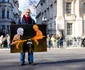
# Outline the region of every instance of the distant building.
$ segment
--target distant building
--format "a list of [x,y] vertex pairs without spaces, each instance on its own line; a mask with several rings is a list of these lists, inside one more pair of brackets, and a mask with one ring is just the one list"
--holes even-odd
[[2,31],[6,33],[8,33],[10,29],[9,25],[12,23],[17,23],[18,19],[19,19],[20,15],[18,8],[19,8],[19,4],[18,0],[0,0],[0,31]]
[[39,24],[43,23],[44,20],[47,25],[47,33],[56,35],[56,34],[60,33],[64,35],[66,37],[64,38],[69,38],[76,37],[80,36],[80,37],[85,34],[85,0],[40,0],[40,1],[37,6],[36,9],[37,13],[36,20],[37,18],[37,23]]

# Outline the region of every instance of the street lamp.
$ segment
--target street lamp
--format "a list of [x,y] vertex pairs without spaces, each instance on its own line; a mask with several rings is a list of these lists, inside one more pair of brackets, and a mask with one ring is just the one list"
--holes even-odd
[[42,18],[42,24],[46,24],[47,19],[44,15]]
[[48,28],[47,25],[48,27],[47,23],[47,19],[44,15],[42,18],[42,24],[46,24],[46,35],[48,32]]
[[84,29],[84,4],[85,2],[82,2],[82,7],[83,5],[82,9],[83,7],[82,12],[82,23],[83,27],[82,25],[83,32],[82,30],[83,33],[82,34],[83,36],[85,32]]

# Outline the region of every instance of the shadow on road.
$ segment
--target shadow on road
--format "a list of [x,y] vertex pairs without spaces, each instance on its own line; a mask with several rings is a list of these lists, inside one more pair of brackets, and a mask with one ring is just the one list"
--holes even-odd
[[[45,62],[41,61],[43,62],[38,61],[40,62],[35,64],[37,65],[31,67],[31,66],[26,64],[25,66],[21,66],[20,67],[19,62],[4,62],[1,64],[0,62],[0,70],[29,70],[27,69],[32,70],[38,70],[36,69],[41,70],[39,69],[43,70],[44,68],[48,68],[46,69],[49,70],[49,66],[51,68],[52,67],[56,68],[56,65],[58,68],[58,65],[61,69],[61,67],[64,68],[62,67],[69,65],[67,64],[72,65],[73,65],[74,62],[74,64],[79,63],[77,64],[82,63],[80,64],[84,65],[83,62],[85,62],[85,59],[74,59],[70,60],[66,60],[58,61],[51,62],[53,61]],[[85,68],[81,68],[78,70],[83,70],[81,69],[85,70]],[[62,69],[65,70],[67,69]],[[77,69],[76,68],[76,70],[77,70]]]
[[47,64],[61,64],[74,63],[78,63],[85,62],[85,59],[73,59],[71,60],[67,60],[59,61],[51,62],[47,62],[37,63],[38,64],[42,64],[40,65],[44,64],[46,65]]

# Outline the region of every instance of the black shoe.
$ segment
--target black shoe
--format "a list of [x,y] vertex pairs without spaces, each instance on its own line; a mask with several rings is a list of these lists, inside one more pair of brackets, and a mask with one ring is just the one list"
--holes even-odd
[[30,62],[29,65],[33,65],[32,66],[37,64],[33,63],[35,62]]
[[26,65],[22,62],[21,64],[20,62],[20,66],[23,66]]

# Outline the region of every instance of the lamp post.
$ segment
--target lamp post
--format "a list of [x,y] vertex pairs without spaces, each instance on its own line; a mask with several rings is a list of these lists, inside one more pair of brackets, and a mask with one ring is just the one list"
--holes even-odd
[[[82,8],[82,26],[83,24],[82,28],[83,30],[82,33],[83,31],[82,35],[84,35],[85,34],[84,31],[84,9],[83,10]],[[83,1],[82,4],[83,7],[81,7],[84,8],[84,6],[85,1],[84,3]]]
[[47,21],[47,19],[44,15],[42,18],[42,24],[46,24],[46,35],[48,32]]
[[42,18],[42,24],[46,24],[47,19],[44,15]]

